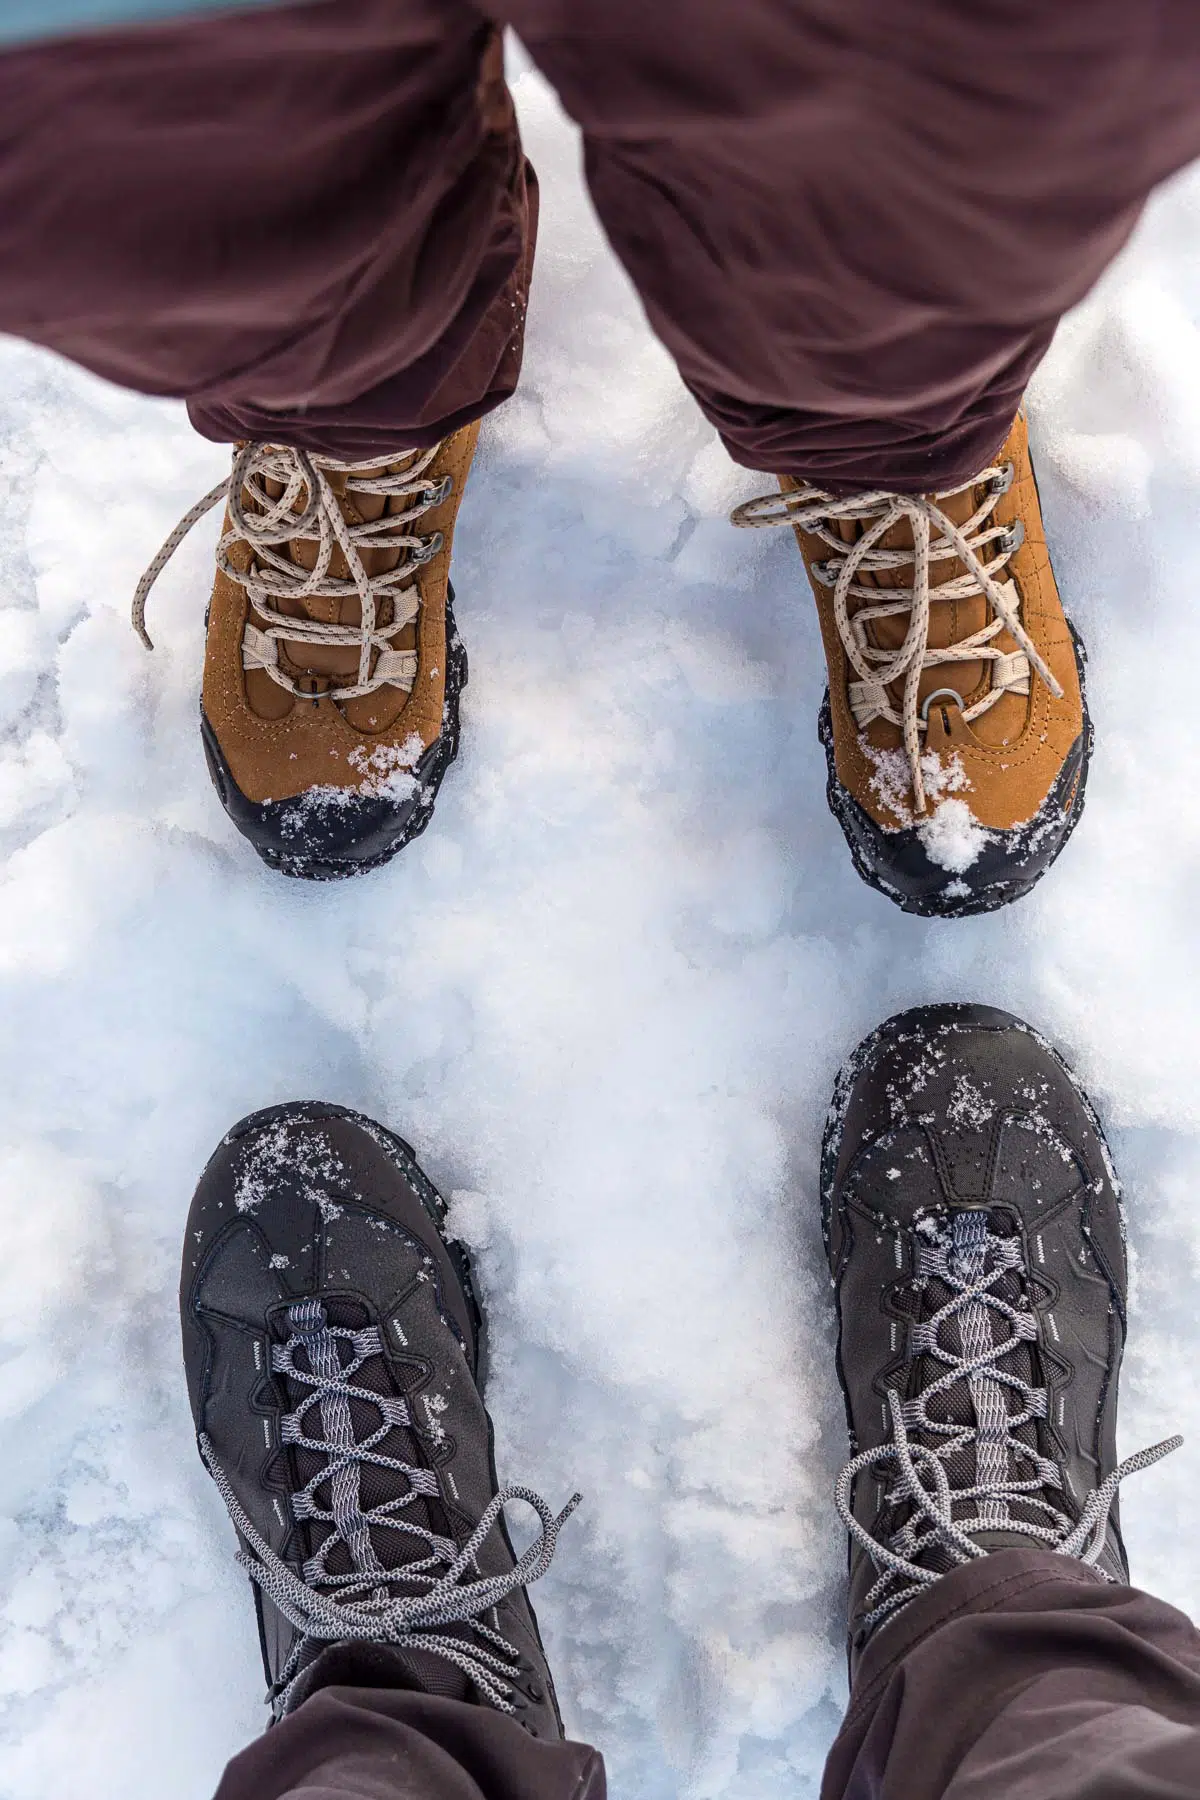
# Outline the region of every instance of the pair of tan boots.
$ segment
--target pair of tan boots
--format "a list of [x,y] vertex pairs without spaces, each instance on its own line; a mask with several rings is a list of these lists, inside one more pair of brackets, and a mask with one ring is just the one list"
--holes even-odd
[[[992,910],[1026,893],[1060,852],[1082,809],[1091,734],[1082,687],[1083,648],[1064,615],[1051,566],[1022,415],[991,465],[962,487],[925,497],[878,492],[836,495],[785,475],[776,491],[735,510],[735,525],[793,527],[816,599],[830,677],[819,723],[828,763],[828,798],[861,876],[908,912],[951,917]],[[162,566],[197,519],[223,499],[227,506],[208,627],[200,724],[210,772],[227,812],[267,863],[289,875],[325,880],[368,871],[392,857],[427,824],[442,777],[457,751],[466,658],[454,619],[449,569],[454,526],[479,431],[476,424],[386,465],[341,462],[295,449],[251,443],[237,450],[232,473],[183,519],[139,585],[134,619],[145,640],[145,599]]]

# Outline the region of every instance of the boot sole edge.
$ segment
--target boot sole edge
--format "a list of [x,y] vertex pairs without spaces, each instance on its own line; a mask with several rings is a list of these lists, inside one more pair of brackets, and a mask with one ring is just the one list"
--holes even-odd
[[[1065,811],[1065,820],[1046,858],[1024,879],[1015,877],[961,898],[942,895],[910,895],[897,888],[865,853],[862,839],[879,843],[878,863],[884,863],[887,841],[908,834],[884,832],[843,785],[837,773],[830,698],[827,689],[818,716],[818,735],[826,753],[828,806],[844,835],[855,871],[863,882],[911,916],[953,919],[986,915],[1026,897],[1060,857],[1082,816],[1095,737],[1086,695],[1086,653],[1080,636],[1068,620],[1080,683],[1082,714],[1078,768],[1071,768],[1072,748],[1050,792],[1033,818],[1015,829],[1035,838],[1042,823]],[[1063,808],[1060,790],[1074,784],[1067,807]]]
[[258,840],[257,832],[277,834],[269,808],[289,803],[255,803],[248,800],[237,786],[212,726],[201,707],[201,733],[209,774],[227,816],[268,868],[293,879],[331,882],[368,874],[387,865],[424,831],[433,813],[444,776],[459,754],[461,733],[460,697],[469,675],[467,653],[455,623],[452,589],[448,589],[446,605],[447,665],[442,731],[424,754],[414,773],[417,784],[415,799],[393,837],[376,855],[354,859],[288,851]]

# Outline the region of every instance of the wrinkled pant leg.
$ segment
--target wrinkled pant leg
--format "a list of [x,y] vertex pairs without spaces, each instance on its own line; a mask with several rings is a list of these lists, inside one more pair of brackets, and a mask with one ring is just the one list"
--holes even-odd
[[321,0],[50,39],[0,54],[0,329],[47,346],[128,387],[187,399],[198,430],[219,441],[264,437],[348,457],[431,443],[507,398],[517,382],[536,216],[536,184],[521,151],[495,28],[466,0]]
[[1125,240],[1151,187],[1200,152],[1200,9],[1193,0],[1012,0],[1001,9],[953,0],[657,0],[480,0],[507,14],[585,132],[588,181],[602,222],[685,380],[739,463],[816,480],[916,491],[964,480],[985,466],[1008,431],[1026,383],[1064,310],[1080,299]]
[[1078,1564],[1049,1552],[1020,1549],[995,1553],[951,1574],[912,1602],[872,1639],[856,1674],[846,1719],[827,1761],[821,1800],[1075,1800],[1194,1800],[1200,1792],[1200,1634],[1180,1611],[1135,1589],[1108,1585]]
[[338,1647],[316,1666],[314,1676],[331,1675],[332,1684],[317,1686],[297,1708],[230,1761],[214,1800],[476,1800],[605,1800],[605,1774],[602,1756],[586,1744],[537,1740],[513,1720],[488,1707],[416,1692],[389,1676],[387,1652]]

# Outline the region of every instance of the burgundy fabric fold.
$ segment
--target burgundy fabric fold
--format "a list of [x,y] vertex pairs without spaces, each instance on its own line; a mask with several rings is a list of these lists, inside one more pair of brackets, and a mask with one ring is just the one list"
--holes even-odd
[[426,443],[503,401],[518,379],[537,201],[499,71],[496,27],[512,23],[583,129],[588,179],[604,226],[689,386],[739,462],[825,481],[923,489],[969,476],[994,452],[1062,311],[1082,296],[1127,236],[1153,184],[1200,152],[1200,11],[1191,0],[1013,0],[1001,12],[948,0],[529,0],[323,0],[52,39],[0,55],[0,325],[142,391],[185,396],[200,430],[215,438],[267,437],[348,455]]
[[859,1665],[844,1724],[828,1756],[820,1800],[1081,1800],[1192,1800],[1200,1790],[1200,1635],[1185,1614],[1135,1588],[1109,1585],[1076,1561],[1033,1547],[999,1551],[961,1567],[919,1596],[876,1634]]
[[[995,1552],[948,1575],[879,1630],[859,1666],[844,1724],[828,1756],[821,1800],[1141,1800],[1193,1800],[1200,1788],[1200,1635],[1182,1612],[1133,1588],[1109,1585],[1073,1560],[1039,1548]],[[348,1645],[330,1649],[314,1668],[314,1691],[293,1713],[232,1761],[217,1791],[217,1800],[604,1800],[604,1769],[599,1753],[580,1743],[549,1744],[531,1740],[518,1724],[484,1706],[415,1693],[396,1652]]]

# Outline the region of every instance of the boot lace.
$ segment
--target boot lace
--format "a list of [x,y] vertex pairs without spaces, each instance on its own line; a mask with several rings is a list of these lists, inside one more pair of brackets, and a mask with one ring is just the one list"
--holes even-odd
[[[494,1495],[462,1547],[406,1514],[419,1499],[441,1495],[436,1473],[385,1453],[379,1447],[393,1428],[412,1429],[407,1401],[354,1382],[366,1361],[384,1354],[378,1327],[350,1328],[331,1325],[321,1302],[311,1299],[290,1306],[291,1337],[271,1347],[271,1369],[307,1391],[294,1410],[282,1416],[282,1443],[320,1456],[324,1465],[289,1497],[293,1518],[330,1527],[299,1577],[271,1547],[241,1506],[205,1432],[198,1437],[201,1454],[244,1545],[236,1560],[299,1634],[268,1698],[282,1717],[313,1645],[351,1641],[431,1653],[456,1666],[498,1712],[514,1714],[510,1677],[520,1666],[519,1652],[495,1626],[497,1603],[544,1574],[553,1558],[558,1532],[582,1499],[577,1493],[556,1517],[542,1497],[523,1486],[505,1486]],[[524,1501],[539,1517],[542,1531],[511,1569],[500,1575],[481,1577],[476,1555],[510,1501]],[[363,1505],[362,1472],[372,1467],[404,1478],[405,1490],[375,1505]],[[363,1437],[356,1432],[351,1402],[367,1403],[378,1410],[379,1425]],[[378,1555],[377,1537],[393,1535],[403,1559],[390,1567]],[[345,1574],[330,1571],[329,1558],[342,1547],[353,1566]],[[400,1582],[419,1591],[398,1596],[391,1589]],[[467,1628],[460,1636],[447,1631],[454,1625]],[[328,1507],[317,1495],[328,1487]]]
[[[954,1213],[948,1229],[935,1230],[919,1244],[917,1280],[943,1283],[951,1297],[912,1330],[912,1351],[943,1368],[914,1398],[904,1400],[893,1386],[887,1393],[892,1439],[849,1460],[837,1480],[834,1500],[844,1526],[880,1571],[858,1624],[865,1634],[952,1568],[987,1554],[973,1534],[997,1530],[1018,1535],[1095,1568],[1103,1551],[1110,1512],[1120,1484],[1128,1475],[1149,1467],[1183,1444],[1176,1435],[1123,1461],[1071,1512],[1046,1493],[1064,1494],[1063,1470],[1037,1450],[1033,1422],[1047,1418],[1048,1394],[1011,1367],[1014,1349],[1038,1337],[1038,1321],[1026,1298],[1024,1256],[1019,1237],[993,1234],[983,1212]],[[851,1507],[856,1478],[879,1471],[892,1473],[880,1510],[905,1507],[908,1520],[884,1541],[861,1526]],[[1020,1277],[1017,1305],[996,1290],[1012,1285],[1010,1274]],[[939,1412],[957,1413],[967,1424],[931,1416],[931,1402]],[[951,1321],[957,1322],[958,1350],[947,1342]],[[965,1384],[969,1407],[956,1406]]]
[[[1012,486],[1012,463],[987,468],[971,479],[932,498],[875,491],[840,498],[806,483],[792,491],[765,494],[739,505],[730,516],[735,525],[748,528],[787,525],[817,537],[831,554],[809,565],[814,580],[832,590],[835,621],[846,655],[858,678],[849,684],[850,706],[860,730],[879,718],[901,729],[917,814],[928,807],[920,752],[929,703],[940,694],[954,699],[967,723],[987,712],[1007,691],[1029,693],[1031,666],[1057,699],[1064,692],[1018,618],[1020,598],[1014,582],[1003,578],[1008,562],[1025,537],[1022,521],[999,525],[992,517],[998,500]],[[929,643],[931,603],[983,595],[995,616],[979,630],[951,645],[936,648]],[[989,691],[969,706],[956,690],[947,687],[929,695],[922,710],[918,703],[921,678],[928,669],[975,661],[991,663]],[[910,621],[899,649],[882,649],[868,641],[869,628],[877,621],[906,615]],[[978,485],[987,489],[979,505],[964,525],[955,524],[938,503]],[[912,566],[912,584],[881,588],[858,579]],[[966,571],[936,586],[930,582],[932,564],[958,558]],[[903,521],[911,528],[912,548],[884,548],[882,540]],[[836,533],[839,520],[861,527],[852,543]],[[1006,653],[993,641],[1007,629],[1019,649]],[[893,704],[887,689],[903,681],[900,709]]]
[[[427,474],[443,445],[410,453],[399,472],[380,472],[379,460],[351,463],[287,446],[248,443],[236,452],[231,474],[196,503],[174,528],[138,583],[132,606],[132,624],[147,648],[154,648],[145,623],[146,603],[158,576],[195,525],[223,499],[228,503],[230,526],[217,544],[217,567],[244,590],[261,625],[247,620],[243,640],[243,667],[259,668],[294,696],[306,693],[279,663],[279,643],[357,648],[359,660],[356,681],[327,689],[330,699],[347,700],[389,685],[409,691],[416,676],[417,655],[392,648],[391,639],[418,616],[419,593],[413,577],[444,548],[440,531],[426,536],[407,529],[452,493],[452,477],[435,480]],[[332,472],[345,476],[344,495],[376,495],[410,504],[379,519],[349,524],[327,475]],[[330,623],[304,616],[304,601],[334,602],[337,609],[353,596],[362,608],[360,624]],[[316,562],[311,572],[299,567],[286,553],[286,546],[298,537],[317,541]],[[369,574],[362,553],[373,549],[401,553],[394,568]],[[240,541],[254,553],[250,569],[242,572],[231,563],[229,552]],[[334,554],[340,548],[349,574],[344,579],[329,574]],[[300,617],[278,608],[280,599],[299,604]],[[380,624],[380,604],[390,605],[389,622]],[[283,487],[277,498],[269,491],[268,481]]]

